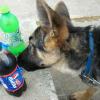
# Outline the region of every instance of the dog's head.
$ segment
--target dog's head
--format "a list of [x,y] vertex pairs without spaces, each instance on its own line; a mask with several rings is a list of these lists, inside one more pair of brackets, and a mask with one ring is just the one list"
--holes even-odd
[[30,37],[29,40],[29,46],[31,46],[32,50],[36,52],[37,56],[41,59],[40,65],[44,65],[47,66],[52,64],[56,62],[60,57],[60,47],[61,49],[66,40],[69,36],[68,30],[67,28],[66,21],[59,15],[58,14],[58,13],[53,10],[42,0],[37,0],[37,8],[40,21],[41,24]]
[[67,38],[68,40],[69,34],[68,29],[66,24],[66,20],[55,11],[48,6],[43,0],[37,0],[37,7],[39,18],[41,24],[40,25],[33,33],[29,38],[28,52],[27,56],[31,55],[31,58],[33,62],[37,65],[42,66],[50,66],[55,63],[60,59],[61,55],[60,49],[62,48],[66,40]]

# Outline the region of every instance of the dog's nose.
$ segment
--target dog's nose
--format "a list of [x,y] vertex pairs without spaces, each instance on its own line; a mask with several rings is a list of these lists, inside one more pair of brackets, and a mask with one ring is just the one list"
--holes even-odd
[[32,35],[31,37],[30,35],[29,40],[33,39]]

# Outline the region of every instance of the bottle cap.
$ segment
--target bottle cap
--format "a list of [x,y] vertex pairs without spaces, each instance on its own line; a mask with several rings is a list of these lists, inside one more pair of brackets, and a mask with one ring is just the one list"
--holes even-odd
[[10,10],[8,6],[0,6],[0,14],[8,13]]

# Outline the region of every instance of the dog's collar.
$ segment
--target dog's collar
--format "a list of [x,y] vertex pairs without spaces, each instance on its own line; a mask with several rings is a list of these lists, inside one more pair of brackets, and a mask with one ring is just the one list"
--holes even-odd
[[94,27],[92,26],[89,31],[89,47],[90,51],[87,59],[86,65],[84,69],[81,73],[81,75],[80,75],[82,80],[86,83],[89,83],[93,85],[100,85],[100,81],[99,83],[98,81],[94,79],[93,74],[93,70],[92,66],[94,53],[94,38],[93,33]]

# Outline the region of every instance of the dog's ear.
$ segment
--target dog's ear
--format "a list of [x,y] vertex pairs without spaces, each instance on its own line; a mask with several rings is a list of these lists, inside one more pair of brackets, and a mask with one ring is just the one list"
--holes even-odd
[[63,19],[60,15],[55,12],[57,11],[55,11],[49,7],[45,1],[43,0],[37,0],[37,5],[38,15],[40,20],[42,24],[42,25],[47,26],[49,26],[51,28],[55,27],[59,27],[63,25],[65,21]]
[[67,20],[71,20],[70,17],[68,10],[68,9],[63,1],[59,2],[56,6],[55,10],[59,15],[63,17]]
[[40,20],[40,22],[42,25],[43,26],[47,26],[52,27],[52,22],[51,13],[53,12],[49,6],[48,8],[48,5],[43,1],[45,0],[37,0],[36,5],[37,3],[38,16]]
[[[45,2],[44,0],[37,0],[37,7],[39,18],[42,23],[41,27],[42,26],[49,27],[49,29],[52,31],[48,32],[48,36],[46,37],[49,37],[45,40],[48,40],[44,43],[48,44],[45,46],[48,46],[50,48],[57,46],[61,46],[64,42],[69,36],[69,34],[66,22],[63,18],[63,17],[56,13],[56,11],[55,11],[48,6]],[[51,45],[53,46],[50,46]]]

